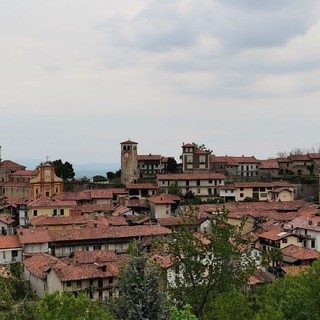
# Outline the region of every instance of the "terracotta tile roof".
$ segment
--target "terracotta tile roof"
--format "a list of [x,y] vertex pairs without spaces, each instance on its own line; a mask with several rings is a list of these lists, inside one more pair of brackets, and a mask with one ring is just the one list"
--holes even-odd
[[113,194],[126,194],[128,193],[126,188],[112,188],[108,189],[111,190]]
[[292,244],[286,247],[281,250],[283,255],[286,256],[288,256],[298,260],[315,260],[319,257],[319,253],[318,252],[314,250],[296,246]]
[[311,218],[307,217],[304,217],[300,216],[291,221],[284,226],[287,229],[302,229],[311,230],[315,231],[320,232],[320,217],[317,217],[315,216]]
[[153,161],[157,160],[157,161],[161,160],[161,155],[154,155],[151,154],[147,155],[138,155],[137,158],[138,161],[149,161],[152,160],[150,161],[154,160]]
[[59,259],[48,254],[42,253],[38,253],[24,260],[23,263],[26,269],[32,274],[43,280],[47,278],[47,274],[50,270],[52,268],[57,265],[63,266],[64,267],[65,266]]
[[276,188],[280,187],[293,188],[295,187],[295,185],[287,182],[235,182],[234,184],[236,188],[252,188],[257,187]]
[[76,207],[77,203],[73,200],[61,200],[58,198],[49,198],[44,196],[42,197],[41,197],[28,204],[28,207],[33,208],[37,208],[44,207],[48,208],[57,207]]
[[314,160],[319,159],[320,159],[320,153],[309,153],[307,154],[309,158]]
[[284,238],[291,236],[292,236],[296,237],[297,235],[288,232],[282,231],[277,230],[272,229],[272,230],[265,232],[259,235],[260,238],[263,238],[268,239],[273,241],[277,241]]
[[164,218],[159,218],[157,219],[160,224],[161,225],[165,227],[170,227],[182,225],[197,225],[201,223],[201,220],[197,219],[198,218],[182,217],[168,217]]
[[301,272],[307,269],[308,268],[310,268],[310,266],[306,265],[301,265],[299,266],[284,266],[280,268],[286,273],[286,274],[294,276],[299,274]]
[[94,199],[112,199],[113,197],[113,193],[111,189],[92,189],[91,192],[91,198]]
[[147,199],[148,201],[153,203],[156,204],[174,204],[179,201],[181,200],[179,196],[170,194],[158,194],[160,195],[155,195],[148,198]]
[[236,188],[234,184],[227,184],[223,186],[220,186],[219,189],[221,190],[235,190]]
[[157,189],[157,184],[153,183],[137,183],[135,184],[127,184],[126,187],[128,189],[153,189],[153,190]]
[[132,209],[129,208],[125,206],[121,205],[120,205],[116,207],[112,213],[113,216],[121,216],[128,212],[132,210]]
[[112,212],[114,207],[113,204],[84,204],[77,207],[78,208],[81,210],[82,214],[88,214],[96,212],[101,212],[105,213]]
[[18,248],[22,248],[22,246],[19,241],[18,236],[16,235],[10,236],[12,235],[2,236],[1,234],[0,239],[0,249]]
[[171,233],[171,230],[158,225],[141,225],[137,226],[123,226],[104,228],[87,228],[83,229],[61,230],[48,230],[48,233],[50,236],[51,241],[64,241],[77,240],[100,239],[109,239],[130,238],[150,236],[166,235]]
[[98,263],[109,262],[113,262],[118,260],[117,254],[113,251],[109,250],[95,250],[91,251],[76,251],[70,254],[68,258],[66,258],[60,259],[66,263],[73,264],[89,264]]
[[144,208],[149,209],[149,205],[147,201],[148,200],[142,199],[127,199],[126,202],[126,206],[132,208]]
[[127,226],[128,224],[126,220],[123,216],[106,216],[105,218],[107,221],[109,226]]
[[68,217],[62,216],[64,217],[57,216],[51,217],[43,216],[39,216],[30,220],[30,225],[35,226],[55,226],[62,225],[60,226],[71,225],[85,225],[88,223],[89,219],[85,217],[81,216],[77,217]]
[[225,156],[210,156],[209,158],[209,162],[212,163],[224,163],[225,165],[232,166],[236,166],[240,165],[231,157]]
[[270,159],[266,160],[260,160],[260,169],[263,170],[275,169],[275,170],[279,169],[279,165],[277,160],[275,159]]
[[195,144],[191,143],[186,143],[188,144],[183,144],[182,147],[194,148],[197,146]]
[[36,170],[18,170],[16,171],[9,176],[13,177],[20,176],[24,177],[25,176],[30,177],[34,177],[38,175],[38,171]]
[[310,160],[308,156],[309,155],[291,155],[289,156],[290,160],[295,161],[308,161]]
[[24,228],[26,229],[19,229],[18,228],[17,233],[19,240],[22,245],[27,244],[46,243],[50,242],[51,240],[48,230],[42,229],[28,229]]
[[26,167],[10,160],[5,160],[0,162],[0,167],[5,168],[20,170],[22,170],[26,168]]
[[156,254],[152,255],[150,259],[151,263],[153,263],[162,268],[166,269],[170,268],[173,264],[171,256],[167,255],[163,255]]
[[292,193],[294,191],[292,190],[291,190],[285,187],[279,187],[277,188],[276,188],[272,190],[268,191],[271,193],[280,193],[284,191],[288,191]]
[[266,282],[272,282],[275,278],[276,277],[268,272],[258,269],[256,270],[255,270],[253,275],[249,278],[248,284],[251,285],[255,285],[262,284]]
[[0,214],[0,221],[5,224],[9,225],[13,225],[11,224],[15,223],[15,221],[14,216],[6,214]]
[[225,175],[221,173],[182,173],[180,174],[158,174],[157,176],[157,180],[206,180],[210,179],[215,180],[223,180],[225,179]]

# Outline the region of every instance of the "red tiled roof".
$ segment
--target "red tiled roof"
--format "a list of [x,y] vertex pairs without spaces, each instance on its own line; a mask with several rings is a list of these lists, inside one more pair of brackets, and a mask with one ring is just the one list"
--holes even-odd
[[168,217],[164,218],[159,218],[157,219],[160,224],[161,225],[165,227],[169,227],[183,225],[196,225],[200,223],[201,222],[200,220],[196,218],[184,217]]
[[1,162],[0,163],[0,167],[12,169],[18,169],[16,170],[22,169],[22,170],[26,168],[26,167],[10,160],[5,160]]
[[223,180],[225,179],[225,175],[221,173],[182,173],[180,174],[158,174],[157,176],[157,180],[209,180]]
[[12,235],[2,236],[1,234],[0,239],[0,249],[18,248],[22,248],[22,246],[19,241],[18,236],[16,235],[10,236]]
[[118,260],[117,255],[114,251],[108,250],[94,250],[92,251],[76,251],[71,254],[68,258],[63,259],[64,262],[76,264],[90,264],[94,263],[111,262],[116,261]]
[[61,200],[58,198],[49,198],[44,196],[42,197],[41,197],[28,204],[28,207],[33,208],[47,207],[51,208],[52,207],[74,207],[77,205],[75,201],[73,200]]
[[258,187],[275,188],[280,187],[293,188],[296,186],[293,184],[291,184],[287,182],[235,182],[234,184],[236,188],[251,188]]
[[83,214],[87,213],[102,212],[112,212],[114,207],[113,204],[84,204],[77,207],[78,208],[79,208]]
[[320,153],[309,153],[307,154],[310,159],[315,159],[313,160],[320,159]]
[[132,209],[129,208],[125,206],[121,205],[120,205],[116,207],[112,213],[113,216],[119,216],[123,215],[128,212],[132,210]]
[[308,161],[310,160],[308,156],[309,155],[291,155],[289,156],[290,160],[295,161]]
[[153,161],[155,160],[159,160],[157,161],[161,160],[161,155],[154,155],[151,154],[147,155],[138,155],[137,158],[138,161],[153,160]]
[[277,160],[275,159],[269,159],[267,160],[260,160],[260,169],[265,170],[271,169],[275,169],[275,170],[279,169],[279,165]]
[[261,238],[263,238],[268,239],[273,241],[277,241],[281,239],[285,238],[289,236],[293,236],[296,237],[297,235],[289,233],[284,231],[280,231],[276,229],[270,229],[272,230],[263,233],[258,236]]
[[311,266],[305,265],[301,265],[299,266],[285,266],[280,268],[286,273],[286,274],[294,276],[297,275],[304,270],[310,267]]
[[42,229],[18,229],[17,232],[18,237],[21,244],[26,244],[45,243],[50,242],[51,240],[48,230]]
[[157,225],[140,225],[138,226],[123,226],[104,228],[87,228],[83,229],[61,230],[49,230],[48,232],[52,241],[67,241],[74,240],[97,239],[108,239],[129,238],[149,236],[166,235],[171,233],[171,230]]
[[147,199],[148,201],[153,203],[156,204],[174,204],[178,201],[180,201],[180,197],[176,195],[170,194],[158,194],[160,195],[155,195],[148,198]]
[[36,176],[38,175],[38,171],[36,170],[18,170],[16,171],[10,175],[11,177],[22,176],[27,176],[31,177]]
[[319,253],[318,252],[314,250],[296,246],[292,244],[286,247],[281,250],[283,255],[292,257],[293,258],[299,260],[315,260],[319,257]]
[[59,259],[48,254],[42,253],[38,253],[27,259],[25,259],[23,263],[24,263],[25,267],[28,271],[36,276],[41,279],[44,280],[47,276],[48,271],[54,266],[59,264],[63,266],[65,266],[61,261],[60,263]]
[[30,220],[30,224],[33,226],[55,226],[62,225],[60,226],[71,225],[83,225],[87,224],[89,219],[85,217],[81,216],[77,217],[65,217],[57,216],[51,217],[43,216],[39,216]]
[[14,223],[15,221],[14,216],[6,214],[0,214],[0,221],[4,223],[5,224],[10,225]]
[[91,192],[91,198],[94,199],[112,199],[113,195],[112,190],[110,189],[92,189]]
[[302,229],[311,230],[315,231],[320,232],[320,217],[313,216],[312,218],[300,216],[291,221],[285,225],[285,228],[290,229],[295,229],[297,228]]
[[232,157],[224,156],[210,156],[209,158],[209,162],[212,163],[224,163],[229,166],[238,166],[238,164]]
[[195,144],[191,143],[186,143],[188,144],[183,144],[182,147],[194,148],[197,146]]

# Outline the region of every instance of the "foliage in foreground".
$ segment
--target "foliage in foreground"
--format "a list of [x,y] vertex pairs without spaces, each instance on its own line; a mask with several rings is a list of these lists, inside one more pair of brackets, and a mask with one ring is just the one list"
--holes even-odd
[[160,286],[158,270],[156,267],[148,262],[148,257],[136,247],[136,250],[133,250],[132,256],[128,260],[120,272],[119,281],[120,297],[114,300],[111,306],[112,313],[115,319],[120,320],[143,320],[147,319],[160,320],[165,320],[170,318],[170,311],[166,295],[160,290]]

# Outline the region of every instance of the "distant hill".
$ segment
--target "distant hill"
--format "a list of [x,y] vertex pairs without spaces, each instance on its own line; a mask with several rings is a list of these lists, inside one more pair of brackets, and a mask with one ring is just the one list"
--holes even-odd
[[[86,163],[82,164],[72,163],[73,167],[75,171],[75,178],[81,178],[85,176],[88,178],[90,178],[96,175],[100,175],[105,176],[108,171],[116,171],[120,169],[120,164],[118,163],[105,163],[94,162],[90,163]],[[34,169],[39,165],[41,161],[33,159],[26,159],[21,158],[17,159],[9,159],[27,167],[27,169],[33,170]]]

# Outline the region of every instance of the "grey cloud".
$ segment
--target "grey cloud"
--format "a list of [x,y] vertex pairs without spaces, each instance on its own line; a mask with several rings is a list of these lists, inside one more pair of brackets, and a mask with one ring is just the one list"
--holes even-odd
[[121,45],[149,51],[162,51],[169,50],[175,47],[186,47],[194,44],[201,35],[209,35],[220,39],[228,51],[237,50],[250,47],[260,47],[279,46],[284,44],[290,39],[300,34],[304,34],[315,21],[319,13],[319,4],[315,1],[310,1],[307,6],[303,1],[238,1],[234,0],[206,2],[192,1],[184,6],[182,1],[173,1],[164,0],[151,2],[138,15],[131,19],[116,16],[110,22],[113,40]]

